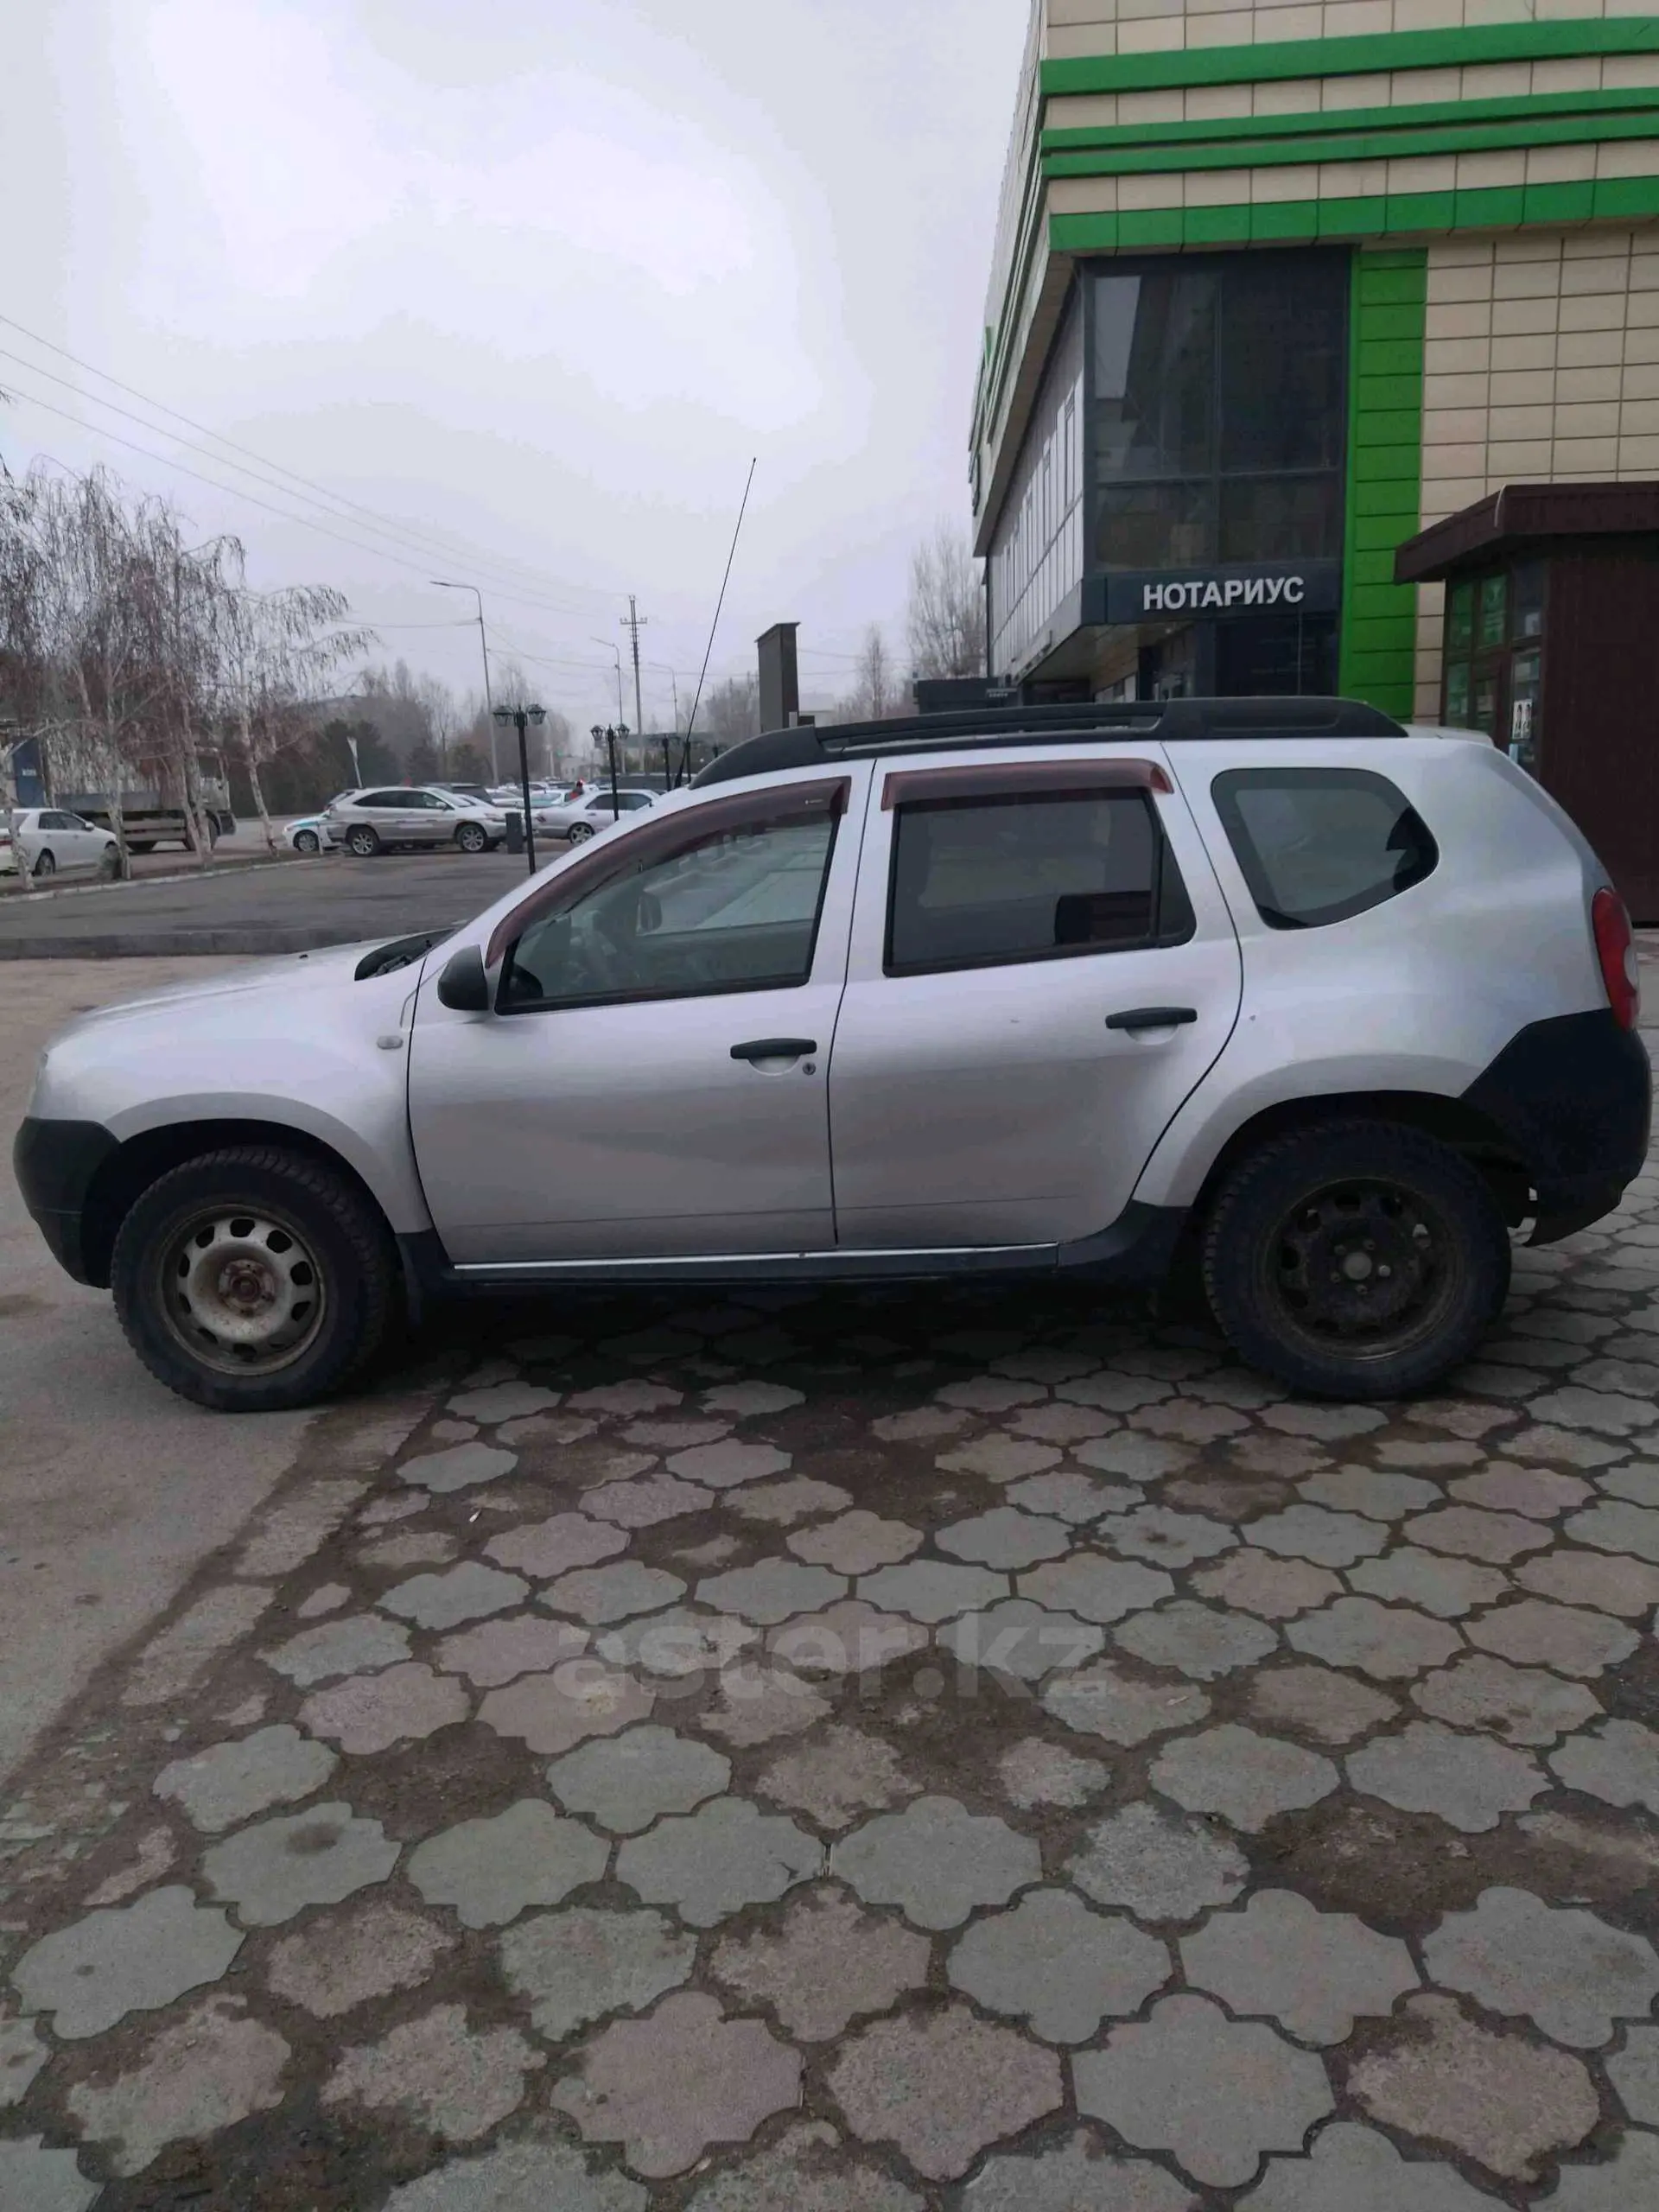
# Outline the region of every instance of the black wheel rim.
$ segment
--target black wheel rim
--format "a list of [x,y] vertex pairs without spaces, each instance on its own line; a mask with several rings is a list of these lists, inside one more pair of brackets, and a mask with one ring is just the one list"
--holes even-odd
[[1376,1364],[1395,1358],[1434,1336],[1457,1302],[1466,1269],[1463,1249],[1441,1209],[1418,1190],[1391,1178],[1347,1178],[1314,1187],[1287,1211],[1268,1243],[1264,1268],[1268,1294],[1284,1331],[1325,1356]]

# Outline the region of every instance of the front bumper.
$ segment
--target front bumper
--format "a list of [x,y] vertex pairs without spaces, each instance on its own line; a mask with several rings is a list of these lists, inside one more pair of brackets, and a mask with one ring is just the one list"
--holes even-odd
[[99,1123],[27,1116],[20,1127],[12,1147],[14,1173],[26,1205],[54,1257],[73,1281],[93,1283],[86,1233],[89,1203],[99,1172],[118,1148],[118,1140]]
[[1623,1029],[1609,1008],[1540,1020],[1521,1030],[1464,1096],[1502,1129],[1525,1166],[1535,1195],[1532,1243],[1549,1243],[1573,1233],[1611,1211],[1646,1160],[1651,1122],[1652,1070],[1640,1034]]

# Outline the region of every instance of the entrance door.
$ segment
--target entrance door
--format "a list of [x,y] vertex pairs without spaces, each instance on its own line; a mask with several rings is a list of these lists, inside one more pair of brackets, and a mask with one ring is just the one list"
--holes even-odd
[[638,829],[541,880],[482,947],[496,986],[494,1011],[465,1014],[442,1007],[431,972],[422,985],[411,1044],[409,1107],[417,1164],[435,1223],[454,1262],[475,1266],[827,1249],[834,1241],[824,1071],[844,981],[858,839],[845,830],[848,798],[863,798],[868,767],[830,779],[807,772],[766,790],[645,817]]
[[886,773],[879,809],[873,799],[845,993],[830,1069],[830,1116],[839,1243],[848,1249],[985,1247],[1073,1241],[1106,1230],[1123,1210],[1160,1133],[1223,1047],[1239,1008],[1242,965],[1235,931],[1196,831],[1160,764],[1102,755]]

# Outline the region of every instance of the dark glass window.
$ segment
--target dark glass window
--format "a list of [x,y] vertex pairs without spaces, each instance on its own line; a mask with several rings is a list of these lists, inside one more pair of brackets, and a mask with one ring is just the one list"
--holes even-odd
[[1507,575],[1500,574],[1483,579],[1479,586],[1478,645],[1483,648],[1503,644],[1507,632]]
[[1402,793],[1386,778],[1368,771],[1323,768],[1236,770],[1218,775],[1211,787],[1218,811],[1258,912],[1270,927],[1284,929],[1324,926],[1350,918],[1391,899],[1424,880],[1437,864],[1438,851],[1428,830]]
[[911,974],[1130,949],[1188,938],[1195,926],[1190,903],[1148,798],[1136,791],[1049,791],[901,804],[895,820],[886,963],[889,974]]

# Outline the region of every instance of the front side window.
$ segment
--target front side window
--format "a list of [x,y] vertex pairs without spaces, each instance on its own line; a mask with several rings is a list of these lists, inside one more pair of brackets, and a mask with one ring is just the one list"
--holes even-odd
[[925,801],[896,808],[885,971],[902,975],[1126,950],[1190,937],[1194,918],[1148,797],[1140,791],[1046,791]]
[[614,852],[601,848],[591,868],[554,880],[551,903],[536,913],[505,953],[499,1001],[503,1012],[798,986],[810,980],[818,923],[847,785],[836,782],[789,787],[734,805],[717,804],[634,833]]
[[1318,767],[1232,771],[1217,777],[1212,788],[1217,808],[1259,913],[1270,928],[1313,928],[1346,920],[1396,896],[1424,880],[1438,863],[1438,849],[1426,825],[1402,793],[1383,776],[1365,771]]

